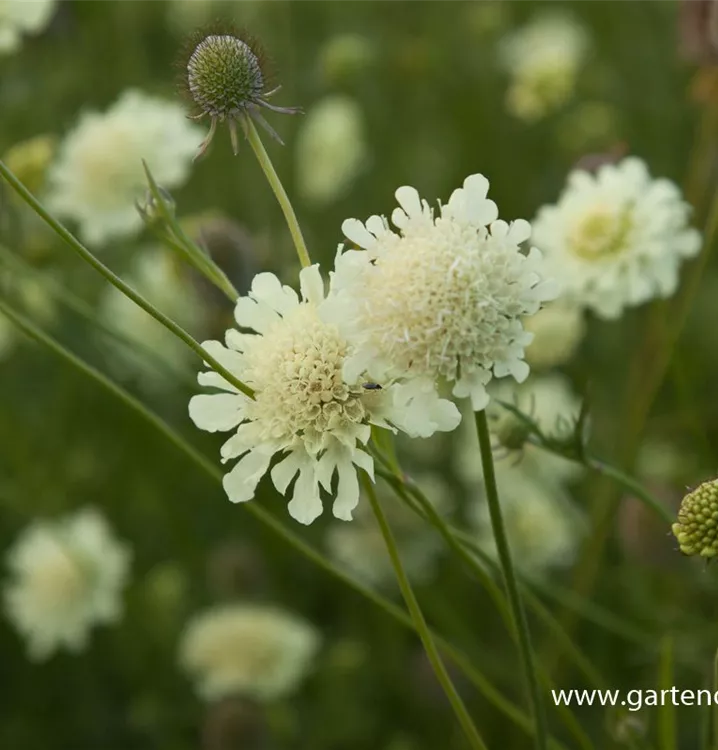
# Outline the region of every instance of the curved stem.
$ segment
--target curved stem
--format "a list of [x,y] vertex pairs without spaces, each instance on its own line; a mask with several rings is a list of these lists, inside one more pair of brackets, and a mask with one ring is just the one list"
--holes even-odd
[[289,198],[276,172],[256,129],[250,117],[243,117],[242,121],[246,136],[277,199],[283,212],[301,264],[305,268],[311,266],[311,260],[295,213]]
[[535,660],[531,643],[528,624],[519,591],[498,495],[489,430],[485,410],[475,413],[475,419],[482,463],[487,503],[495,542],[509,601],[518,635],[519,651],[523,663],[532,710],[536,724],[536,750],[547,750],[547,721],[537,679]]
[[430,663],[472,747],[476,750],[488,750],[478,732],[442,661],[417,600],[401,562],[396,542],[385,515],[377,499],[373,483],[366,474],[362,474],[362,481],[382,534],[402,594]]
[[[133,396],[102,373],[72,353],[22,315],[16,312],[0,298],[0,311],[15,325],[29,337],[98,383],[115,396],[156,429],[213,480],[221,484],[223,475],[221,469],[177,433],[153,412]],[[364,585],[334,565],[318,551],[256,503],[245,503],[242,507],[258,521],[269,528],[303,556],[380,608],[402,626],[414,631],[414,625],[410,616],[388,599]],[[479,671],[473,666],[465,654],[439,635],[434,635],[434,641],[488,701],[506,716],[517,726],[530,735],[535,731],[529,716],[507,698]],[[552,737],[550,741],[551,750],[568,750]]]
[[592,457],[588,457],[585,464],[588,467],[603,475],[612,479],[634,494],[640,500],[656,513],[661,519],[669,524],[673,523],[675,519],[672,513],[659,501],[650,494],[639,482],[617,468]]
[[55,233],[83,259],[102,275],[114,286],[180,339],[218,373],[241,392],[251,398],[255,393],[238,379],[213,357],[188,333],[127,284],[99,260],[86,248],[59,222],[53,217],[48,212],[17,178],[0,159],[0,174],[16,192]]

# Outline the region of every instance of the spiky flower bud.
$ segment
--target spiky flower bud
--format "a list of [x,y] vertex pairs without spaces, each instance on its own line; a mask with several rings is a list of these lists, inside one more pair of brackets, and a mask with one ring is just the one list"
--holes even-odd
[[267,100],[281,87],[266,91],[267,77],[263,55],[258,45],[234,32],[218,32],[201,36],[193,41],[186,63],[186,85],[187,91],[197,110],[194,120],[207,116],[212,120],[210,130],[196,157],[204,153],[212,140],[218,122],[228,122],[234,153],[238,152],[237,121],[244,127],[249,116],[281,143],[281,139],[259,113],[259,108],[264,107],[276,112],[291,114],[299,112],[298,108],[286,108],[270,105]]
[[679,543],[680,549],[685,555],[698,555],[709,559],[718,555],[718,478],[703,483],[683,498],[678,513],[678,521],[672,527],[672,531]]
[[247,43],[232,35],[209,35],[199,43],[192,54],[188,63],[188,84],[194,100],[203,111],[222,120],[236,115],[247,102],[256,100],[263,95],[264,79],[259,59]]

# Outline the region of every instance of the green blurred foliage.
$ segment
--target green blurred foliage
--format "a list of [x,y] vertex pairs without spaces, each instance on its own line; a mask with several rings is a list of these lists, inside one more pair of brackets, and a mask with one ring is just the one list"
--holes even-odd
[[[422,658],[418,641],[378,611],[304,560],[249,517],[148,425],[96,385],[34,345],[21,342],[0,366],[0,551],[6,548],[30,519],[88,505],[99,506],[135,552],[126,616],[119,626],[95,630],[90,649],[78,657],[61,654],[38,666],[27,662],[19,636],[0,617],[0,747],[16,750],[244,750],[243,741],[220,744],[208,724],[226,720],[198,701],[176,664],[177,637],[187,615],[227,593],[217,579],[217,550],[238,543],[261,575],[240,576],[236,595],[278,602],[318,624],[327,641],[316,669],[295,698],[265,710],[267,732],[250,747],[332,750],[464,748],[463,739]],[[609,150],[619,142],[647,161],[654,174],[684,180],[698,113],[688,94],[693,70],[678,58],[675,2],[559,3],[587,26],[593,42],[591,62],[573,102],[536,125],[520,123],[504,112],[505,76],[496,59],[500,37],[552,3],[502,3],[493,16],[482,2],[214,2],[206,18],[223,17],[252,31],[272,56],[283,89],[275,102],[308,108],[329,92],[351,93],[364,108],[371,162],[346,197],[324,208],[295,203],[313,257],[327,267],[336,251],[342,219],[389,211],[397,185],[414,184],[422,195],[446,197],[470,173],[480,171],[491,179],[491,193],[505,217],[531,217],[538,206],[557,197],[569,168],[586,152]],[[174,98],[183,36],[193,30],[178,2],[62,1],[48,29],[0,62],[0,153],[37,134],[64,135],[85,108],[105,109],[129,86]],[[658,635],[675,634],[677,683],[702,688],[711,670],[718,614],[714,571],[675,554],[665,528],[622,517],[594,595],[596,602],[645,634],[639,645],[589,622],[580,623],[577,642],[602,668],[612,688],[655,687]],[[673,368],[656,406],[648,433],[683,448],[692,467],[665,482],[671,495],[715,472],[718,413],[716,409],[716,269],[708,271]],[[277,272],[291,283],[297,265],[282,216],[247,145],[233,158],[226,131],[220,129],[211,153],[196,165],[188,185],[174,194],[180,217],[215,209],[243,224],[254,238],[257,266]],[[523,696],[515,652],[488,598],[453,560],[443,560],[438,583],[418,588],[430,621],[464,647],[491,679],[518,703]],[[642,340],[645,310],[636,310],[614,325],[594,321],[570,373],[579,390],[591,383],[596,451],[610,455],[623,425],[615,401]],[[43,229],[38,250],[19,247],[37,265],[94,305],[105,283]],[[165,392],[148,396],[141,391],[141,376],[127,376],[124,383],[211,457],[218,455],[219,440],[197,433],[186,416],[189,391],[169,383]],[[87,322],[60,308],[43,324],[71,349],[104,370],[106,355]],[[529,741],[459,678],[459,685],[491,748],[526,748]],[[322,49],[334,35],[364,34],[376,54],[349,71],[322,66]],[[277,169],[293,195],[296,118],[269,117],[287,145],[267,144]],[[597,110],[587,110],[588,136],[578,133],[584,103],[610,104],[618,116],[610,139],[590,132]],[[602,711],[582,709],[578,717],[601,748],[608,748]],[[695,747],[700,710],[678,709],[683,747]],[[126,271],[137,243],[117,243],[104,257],[113,269]],[[265,487],[256,500],[287,520],[285,502]],[[583,687],[582,679],[565,662],[557,675],[561,687]],[[576,489],[576,501],[588,507],[597,485],[592,477]],[[326,517],[300,533],[319,543],[329,521]],[[556,654],[549,638],[537,627],[541,654]],[[3,212],[2,236],[11,233],[11,209]],[[570,571],[549,584],[571,586]],[[564,611],[551,596],[546,598],[553,612]],[[453,449],[448,441],[441,449],[449,460]]]

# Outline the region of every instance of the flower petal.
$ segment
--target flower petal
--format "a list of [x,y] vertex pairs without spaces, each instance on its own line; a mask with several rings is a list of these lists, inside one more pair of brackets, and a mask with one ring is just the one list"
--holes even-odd
[[299,274],[300,280],[300,288],[303,299],[317,306],[321,304],[324,299],[324,285],[319,268],[318,263],[307,268],[303,268]]
[[251,500],[254,496],[257,485],[266,472],[273,454],[259,449],[255,449],[246,454],[223,479],[223,486],[231,502],[239,503]]
[[243,418],[246,401],[246,397],[236,394],[218,393],[220,394],[202,394],[193,396],[189,403],[189,416],[198,428],[210,432],[221,432],[230,430],[236,427]]

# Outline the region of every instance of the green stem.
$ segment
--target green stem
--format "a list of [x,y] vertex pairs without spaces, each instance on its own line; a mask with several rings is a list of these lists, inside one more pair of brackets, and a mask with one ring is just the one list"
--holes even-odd
[[475,413],[475,419],[482,463],[487,502],[496,546],[510,605],[518,634],[519,650],[524,669],[533,714],[536,724],[536,733],[535,737],[537,750],[547,750],[547,721],[539,689],[534,656],[526,617],[519,591],[500,504],[496,482],[489,430],[485,410]]
[[[402,501],[439,531],[449,547],[475,575],[492,600],[512,639],[516,642],[518,637],[510,609],[507,604],[505,596],[488,570],[497,568],[496,563],[476,544],[460,539],[456,533],[442,518],[434,506],[416,485],[407,486],[405,482],[390,473],[380,469],[376,472],[382,477]],[[566,635],[552,616],[534,595],[524,588],[524,595],[527,601],[561,642],[565,649],[575,660],[577,665],[597,688],[605,688],[607,683],[598,673],[587,659]],[[593,743],[567,706],[557,705],[556,709],[560,713],[565,724],[583,750],[593,750]],[[539,674],[541,681],[548,690],[555,686],[548,674],[539,668]]]
[[[212,479],[221,484],[223,476],[221,469],[185,440],[142,403],[95,368],[86,363],[36,326],[24,316],[16,312],[0,298],[0,311],[28,337],[47,348],[54,354],[98,383],[150,424]],[[270,529],[303,556],[377,606],[404,627],[414,631],[412,619],[408,614],[389,600],[356,580],[334,565],[315,549],[256,503],[245,503],[243,508],[258,521]],[[499,691],[471,664],[467,656],[442,637],[434,634],[434,640],[446,655],[450,658],[487,700],[530,736],[534,731],[530,718]],[[552,737],[550,744],[552,750],[568,750]]]
[[273,191],[281,207],[287,223],[302,267],[309,267],[312,263],[295,213],[289,198],[277,174],[260,138],[255,126],[249,117],[244,117],[242,121],[246,136]]
[[[182,229],[173,212],[168,205],[148,167],[147,163],[143,160],[143,165],[155,206],[164,226],[164,231],[157,232],[160,240],[174,251],[183,257],[221,291],[225,294],[230,301],[235,303],[239,297],[239,293],[221,268],[215,263],[213,259],[192,241]],[[155,228],[148,222],[151,229]]]
[[617,468],[591,457],[587,457],[585,465],[597,472],[612,479],[623,487],[631,492],[641,501],[653,511],[664,521],[671,525],[675,520],[673,514],[658,500],[651,495],[639,482]]
[[401,562],[396,542],[385,515],[377,499],[373,484],[366,474],[362,474],[362,481],[386,545],[397,579],[401,592],[435,674],[443,689],[472,747],[476,750],[488,750],[478,732],[442,661],[417,600]]
[[48,213],[40,203],[17,178],[0,159],[0,174],[16,192],[55,233],[83,259],[103,276],[114,286],[180,339],[220,375],[241,392],[252,399],[254,392],[237,378],[208,353],[202,347],[193,337],[133,289],[101,262],[72,235],[64,226]]

